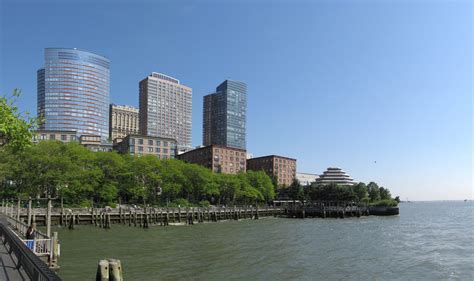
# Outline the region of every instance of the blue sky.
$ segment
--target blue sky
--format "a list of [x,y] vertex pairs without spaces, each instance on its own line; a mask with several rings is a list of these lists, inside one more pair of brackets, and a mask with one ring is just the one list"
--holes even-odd
[[114,103],[138,106],[138,82],[155,70],[180,79],[182,83],[193,88],[193,145],[202,143],[202,97],[211,92],[225,79],[239,80],[248,83],[248,119],[247,138],[248,150],[256,156],[276,154],[297,158],[298,171],[321,174],[328,166],[342,166],[355,180],[367,182],[373,180],[405,199],[416,200],[456,199],[473,198],[473,19],[473,3],[468,1],[182,1],[24,1],[0,0],[1,47],[0,92],[8,93],[17,86],[24,92],[18,104],[22,110],[36,113],[36,70],[42,66],[44,47],[76,47],[102,54],[111,60],[111,99]]

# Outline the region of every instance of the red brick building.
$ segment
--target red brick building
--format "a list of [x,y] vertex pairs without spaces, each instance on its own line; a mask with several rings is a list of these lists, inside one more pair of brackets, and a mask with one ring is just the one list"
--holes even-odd
[[201,165],[210,169],[214,172],[230,174],[235,174],[246,171],[246,150],[218,145],[209,145],[209,146],[198,148],[179,155],[176,158],[187,162]]
[[262,157],[252,158],[247,160],[247,170],[251,170],[258,171],[262,170],[266,173],[272,178],[276,179],[279,187],[287,187],[291,184],[294,179],[296,175],[296,159],[289,158],[275,155],[271,155]]

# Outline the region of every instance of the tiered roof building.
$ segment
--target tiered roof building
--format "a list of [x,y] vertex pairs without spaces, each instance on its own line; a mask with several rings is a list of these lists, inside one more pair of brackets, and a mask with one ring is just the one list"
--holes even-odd
[[316,183],[319,184],[326,184],[335,183],[341,185],[348,185],[352,186],[352,185],[356,184],[350,176],[345,173],[342,169],[335,167],[329,167],[325,172],[316,179]]

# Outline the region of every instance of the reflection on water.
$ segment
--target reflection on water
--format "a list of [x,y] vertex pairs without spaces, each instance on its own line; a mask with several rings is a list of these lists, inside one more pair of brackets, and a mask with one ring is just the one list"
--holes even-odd
[[122,260],[125,280],[296,280],[338,280],[342,279],[377,280],[397,279],[410,280],[416,279],[433,280],[472,280],[474,272],[473,214],[474,206],[472,202],[431,202],[401,204],[399,217],[370,217],[343,219],[296,219],[268,218],[255,221],[250,220],[200,224],[189,226],[152,227],[146,230],[132,227],[112,225],[112,229],[106,230],[89,226],[79,226],[73,231],[59,229],[61,242],[60,275],[66,280],[92,280],[95,276],[98,259],[114,258]]

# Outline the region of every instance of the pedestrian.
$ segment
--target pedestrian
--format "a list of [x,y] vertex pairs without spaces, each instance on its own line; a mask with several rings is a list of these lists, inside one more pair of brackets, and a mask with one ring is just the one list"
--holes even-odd
[[36,234],[36,223],[32,223],[27,230],[26,233],[27,247],[33,250],[34,245],[34,241]]

